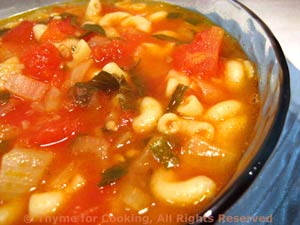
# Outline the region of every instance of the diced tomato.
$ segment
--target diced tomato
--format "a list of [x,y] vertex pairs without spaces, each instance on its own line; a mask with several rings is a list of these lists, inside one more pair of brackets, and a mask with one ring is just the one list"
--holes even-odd
[[59,144],[71,139],[81,130],[81,123],[79,119],[63,118],[61,118],[61,119],[53,121],[49,121],[45,120],[41,125],[35,125],[36,129],[34,130],[28,131],[26,136],[22,137],[22,139],[26,142],[30,144],[42,146],[49,146]]
[[3,35],[2,41],[5,42],[25,44],[27,44],[34,41],[33,29],[34,23],[32,22],[26,21],[24,21]]
[[129,68],[133,63],[133,55],[135,51],[139,44],[148,38],[148,36],[142,32],[138,33],[132,30],[127,30],[122,33],[123,39],[115,39],[107,42],[103,41],[101,44],[91,45],[93,57],[96,62],[101,66],[103,66],[109,62],[113,62],[117,63],[121,67]]
[[217,75],[218,67],[219,55],[223,37],[224,33],[223,29],[217,27],[213,27],[208,30],[198,33],[191,44],[187,44],[179,47],[173,54],[173,63],[175,69],[186,73],[190,75],[196,76],[202,78],[209,78]]
[[43,42],[58,42],[62,41],[68,37],[70,36],[74,36],[76,32],[78,30],[73,24],[72,26],[71,20],[69,17],[68,19],[62,20],[53,20],[48,23],[48,27],[46,31],[43,34],[40,40]]
[[23,71],[25,75],[29,75],[34,78],[43,81],[51,81],[54,77],[58,77],[61,72],[62,72],[60,66],[62,62],[62,58],[57,48],[53,44],[49,43],[45,43],[28,49],[22,56],[21,61],[25,66]]

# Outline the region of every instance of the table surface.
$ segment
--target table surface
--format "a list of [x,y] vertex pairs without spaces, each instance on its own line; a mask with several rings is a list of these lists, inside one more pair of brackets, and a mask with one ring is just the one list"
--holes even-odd
[[259,16],[268,26],[272,31],[279,42],[285,54],[287,59],[300,71],[300,0],[240,0],[240,2],[244,4]]

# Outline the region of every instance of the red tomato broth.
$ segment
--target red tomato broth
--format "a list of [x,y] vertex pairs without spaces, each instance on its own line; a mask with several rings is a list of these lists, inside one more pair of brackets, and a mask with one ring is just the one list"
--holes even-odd
[[[49,17],[46,21],[47,28],[39,40],[34,38],[33,27],[40,21],[29,22],[25,21],[17,25],[1,37],[0,46],[1,64],[10,57],[16,56],[24,67],[19,73],[46,84],[48,88],[55,87],[58,91],[51,99],[55,104],[49,108],[46,92],[41,99],[30,101],[16,93],[11,95],[8,104],[14,102],[13,108],[4,115],[0,115],[0,125],[16,126],[19,131],[15,139],[3,140],[0,132],[0,143],[7,140],[13,148],[23,148],[52,153],[54,158],[39,183],[24,195],[24,199],[40,193],[60,192],[66,199],[56,211],[48,216],[66,217],[60,224],[151,224],[184,224],[192,221],[192,216],[203,209],[213,198],[197,199],[198,203],[191,204],[171,203],[159,197],[152,185],[154,174],[164,167],[163,160],[150,150],[151,141],[157,137],[167,140],[170,153],[179,160],[167,170],[173,172],[176,178],[174,182],[187,180],[200,176],[206,176],[214,182],[216,188],[213,195],[217,194],[226,184],[234,172],[238,161],[248,145],[259,107],[257,80],[245,62],[248,58],[236,41],[220,28],[214,25],[204,17],[193,12],[163,3],[153,3],[145,4],[145,8],[134,8],[134,3],[119,5],[112,2],[102,2],[102,10],[98,15],[98,20],[109,13],[122,11],[148,19],[150,14],[159,11],[165,11],[169,16],[151,24],[151,30],[147,32],[140,30],[136,26],[112,25],[118,36],[110,37],[94,32],[84,37],[83,25],[86,21],[85,14],[86,6],[73,4],[52,7],[45,9],[49,15],[58,15],[66,12],[76,16],[75,26],[70,18],[57,18]],[[195,96],[203,108],[203,113],[195,116],[184,115],[176,109],[171,112],[177,115],[183,121],[203,122],[208,123],[214,128],[214,137],[210,138],[200,131],[190,135],[188,130],[184,133],[166,134],[159,130],[158,120],[167,113],[171,98],[165,94],[170,81],[169,73],[173,70],[180,78],[188,79],[188,89],[183,94],[179,108],[189,96]],[[89,55],[77,64],[92,59],[92,65],[88,67],[79,80],[73,81],[70,75],[76,67],[70,63],[76,60],[75,54],[76,44],[68,48],[72,56],[66,57],[57,45],[68,39],[84,40],[91,50]],[[154,99],[161,107],[161,114],[153,128],[140,132],[135,126],[135,121],[139,116],[145,96]],[[218,103],[233,99],[244,107],[228,119],[213,120],[207,115],[210,109]],[[247,81],[244,87],[233,91],[226,79],[226,63],[231,60],[241,64]],[[111,86],[105,88],[96,78],[105,66],[113,62],[126,74],[110,77]],[[70,164],[73,168],[63,188],[53,187],[52,184]],[[120,176],[108,183],[100,185],[106,172],[117,165]],[[26,205],[19,217],[12,225],[27,223],[19,218],[31,213],[30,200],[25,199]],[[223,153],[216,153],[216,158],[201,155],[206,145]],[[161,30],[169,30],[179,35],[175,37],[155,37]],[[84,142],[81,149],[75,149],[76,142],[85,138],[91,140],[91,146]],[[74,188],[70,182],[77,175],[84,179]],[[35,218],[32,224],[44,225],[47,217]],[[192,140],[198,138],[206,144],[196,146]],[[236,126],[239,118],[245,118],[245,125]],[[0,208],[8,204],[0,198]],[[0,151],[1,157],[13,150]],[[10,53],[8,58],[2,55],[2,50]],[[19,41],[19,34],[25,35],[24,41]],[[226,127],[230,128],[228,133],[224,131]],[[233,130],[242,130],[237,134]],[[52,220],[46,224],[55,224]],[[5,25],[0,22],[0,27]]]

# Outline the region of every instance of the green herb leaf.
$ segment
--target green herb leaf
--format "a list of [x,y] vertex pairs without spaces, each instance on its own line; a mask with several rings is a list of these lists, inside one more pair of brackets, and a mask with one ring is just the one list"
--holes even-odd
[[117,77],[112,74],[108,73],[104,71],[101,71],[100,73],[96,75],[93,79],[88,82],[89,84],[90,85],[98,89],[108,93],[109,92],[119,90],[120,86],[120,82]]
[[92,86],[87,83],[77,83],[70,89],[69,93],[70,93],[74,100],[74,104],[81,107],[86,107],[89,103],[90,100],[92,96],[96,90],[96,88]]
[[120,93],[119,98],[119,102],[121,106],[122,110],[136,110],[137,108],[137,103],[138,93],[136,93],[135,89],[128,84],[125,80],[122,80],[120,85],[120,89],[119,91]]
[[11,29],[3,29],[1,30],[0,31],[0,36],[3,36],[4,34],[10,30]]
[[181,13],[177,12],[170,12],[169,14],[168,12],[167,19],[176,19],[181,17],[183,15]]
[[173,37],[162,34],[155,34],[152,36],[160,40],[174,42],[179,43],[183,42]]
[[[97,33],[104,36],[106,35],[105,32],[105,31],[100,25],[94,24],[85,24],[82,28],[89,33],[89,34],[93,32],[96,33]],[[84,35],[86,35],[85,33]]]
[[10,98],[10,93],[7,91],[0,91],[0,105],[3,105],[9,102]]
[[148,147],[152,152],[155,159],[162,164],[163,164],[163,166],[167,168],[171,168],[177,165],[179,160],[178,160],[177,156],[173,153],[172,148],[170,142],[165,139],[165,138],[161,136],[162,137],[155,137],[151,139],[148,145]]
[[72,25],[77,26],[78,24],[77,19],[79,18],[75,15],[70,13],[65,12],[61,14],[60,15],[63,20],[70,18],[70,21]]
[[189,87],[182,84],[178,84],[173,94],[172,93],[171,99],[169,103],[166,111],[169,112],[174,112],[182,101],[185,93],[188,88]]
[[128,164],[126,163],[120,163],[122,164],[115,165],[105,170],[102,174],[102,178],[99,184],[97,185],[100,187],[108,185],[112,183],[113,183],[119,179],[127,173]]
[[201,20],[200,18],[193,17],[189,17],[185,19],[185,21],[195,26],[199,24],[200,24]]

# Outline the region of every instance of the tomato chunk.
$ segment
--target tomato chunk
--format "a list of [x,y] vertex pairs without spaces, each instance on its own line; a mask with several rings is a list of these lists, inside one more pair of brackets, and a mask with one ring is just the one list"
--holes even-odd
[[29,43],[34,41],[33,29],[34,23],[32,22],[26,21],[24,21],[3,35],[3,42],[16,43],[24,44]]
[[[133,55],[136,49],[139,45],[141,43],[149,38],[147,34],[133,30],[125,30],[121,35],[124,39],[104,40],[103,41],[103,37],[99,37],[97,36],[92,38],[89,42],[91,47],[94,60],[96,62],[101,66],[103,66],[109,62],[113,62],[117,63],[120,67],[128,68],[132,65],[134,61],[133,59]],[[99,39],[100,41],[102,43],[99,43]]]
[[22,56],[21,61],[25,66],[23,71],[25,75],[29,75],[36,79],[43,81],[49,81],[53,79],[53,77],[57,77],[61,72],[60,66],[62,62],[62,59],[58,50],[53,44],[49,43],[45,43],[28,49]]
[[218,70],[218,66],[219,56],[221,46],[224,33],[223,29],[217,27],[213,27],[208,30],[206,30],[197,34],[196,35],[192,43],[180,46],[173,54],[173,60],[174,68],[178,70],[186,73],[192,75],[202,78],[209,78],[216,75]]
[[42,146],[49,146],[59,144],[71,139],[72,138],[81,130],[81,123],[78,119],[65,118],[53,121],[45,122],[42,124],[36,129],[32,131],[25,137],[23,139],[28,141],[31,144]]
[[53,20],[48,23],[48,27],[46,31],[43,34],[41,38],[41,41],[44,42],[58,42],[62,41],[68,37],[69,36],[74,36],[77,30],[77,29],[73,24],[72,26],[71,20],[69,17],[68,19],[62,20]]

